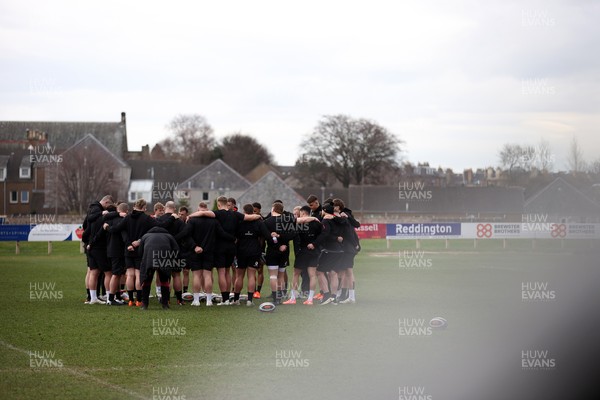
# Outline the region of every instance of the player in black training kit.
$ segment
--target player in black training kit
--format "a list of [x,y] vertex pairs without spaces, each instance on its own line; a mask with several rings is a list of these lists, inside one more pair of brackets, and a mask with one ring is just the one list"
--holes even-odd
[[215,214],[208,211],[206,203],[201,202],[198,207],[198,211],[189,218],[183,231],[176,236],[177,240],[183,240],[189,236],[193,242],[193,251],[190,257],[190,265],[193,275],[193,293],[194,299],[191,306],[200,306],[201,277],[203,275],[204,283],[204,290],[206,293],[206,306],[212,306],[212,289],[213,283],[212,270],[215,266],[215,260],[216,246],[219,241],[235,242],[235,237],[227,233],[221,226],[217,219],[210,216]]
[[[143,199],[138,199],[134,204],[133,211],[115,226],[108,227],[109,233],[113,234],[121,232],[125,247],[125,259],[127,279],[126,284],[129,297],[129,306],[142,306],[142,288],[140,278],[140,267],[142,256],[138,249],[139,245],[139,239],[155,225],[155,220],[145,213],[147,202]],[[136,292],[138,300],[134,302],[134,289]]]
[[283,204],[279,202],[275,202],[272,206],[271,213],[269,217],[265,219],[264,223],[270,232],[273,239],[267,242],[266,263],[269,273],[270,283],[273,301],[276,304],[281,304],[281,300],[283,296],[283,289],[285,286],[284,276],[289,258],[289,241],[293,239],[295,231],[288,229],[288,222],[284,221],[289,217],[283,215]]
[[[231,283],[231,277],[229,273],[229,268],[233,264],[236,253],[235,238],[239,223],[245,220],[257,220],[261,217],[257,215],[246,215],[228,209],[228,199],[224,196],[220,196],[217,200],[217,211],[207,211],[207,213],[212,214],[219,222],[224,231],[228,233],[232,239],[230,240],[221,240],[217,241],[215,253],[215,265],[218,271],[219,285],[222,297],[222,301],[217,305],[223,305],[228,306],[230,303],[229,298]],[[196,212],[189,216],[194,217],[200,214]]]
[[163,227],[155,226],[142,236],[138,247],[142,257],[140,265],[140,279],[142,282],[142,309],[147,309],[149,304],[149,297],[155,270],[160,277],[161,293],[161,301],[163,309],[168,309],[170,294],[169,284],[171,272],[171,267],[179,263],[178,257],[179,249],[175,238]]
[[[316,238],[316,243],[319,247],[320,251],[317,268],[317,271],[320,276],[319,282],[324,293],[324,297],[321,303],[323,305],[331,303],[336,304],[336,294],[338,286],[338,279],[336,271],[339,267],[343,251],[341,244],[343,240],[342,234],[342,230],[339,224],[334,221],[334,206],[331,204],[326,204],[323,208],[324,215],[322,220],[323,228],[322,233]],[[329,287],[323,286],[325,274],[327,274],[329,281]]]
[[[107,290],[109,290],[112,275],[111,271],[112,267],[107,255],[108,237],[103,228],[104,221],[103,217],[111,212],[117,211],[112,202],[103,212],[103,216],[93,221],[90,226],[90,239],[87,246],[90,257],[90,268],[102,271],[104,275],[104,285]],[[106,303],[106,300],[101,301],[97,300],[96,302]],[[90,300],[90,304],[94,304],[94,302]]]
[[[125,248],[121,233],[109,233],[108,234],[107,255],[111,263],[111,269],[112,277],[110,281],[110,287],[107,288],[108,297],[106,305],[124,305],[121,295],[120,287],[121,276],[125,275]],[[102,227],[106,230],[111,226],[115,226],[127,215],[129,208],[127,203],[122,202],[117,205],[117,209],[103,216],[104,223]]]
[[347,208],[342,200],[337,198],[333,200],[335,218],[333,220],[342,226],[342,238],[343,236],[342,247],[344,252],[341,258],[338,273],[341,279],[341,296],[338,300],[340,304],[356,303],[355,294],[353,269],[355,256],[360,250],[360,245],[358,236],[355,229],[360,227],[360,223],[352,216],[352,211]]
[[[269,231],[264,224],[262,220],[256,220],[252,221],[244,221],[239,224],[237,235],[237,260],[236,277],[234,291],[234,300],[232,304],[239,305],[239,299],[244,277],[247,270],[248,280],[247,292],[248,294],[247,306],[253,306],[253,297],[255,289],[255,281],[257,269],[259,265],[263,247],[263,240],[272,241],[273,239]],[[254,215],[254,207],[250,204],[243,205],[243,210],[246,215]]]
[[[319,255],[319,251],[315,242],[322,230],[322,225],[317,219],[303,224],[298,224],[297,229],[297,234],[294,239],[295,259],[291,298],[282,304],[295,304],[299,277],[302,271],[306,271],[309,278],[308,298],[303,304],[312,306],[316,284],[316,269]],[[311,209],[307,206],[302,206],[299,212],[299,217],[309,217]]]

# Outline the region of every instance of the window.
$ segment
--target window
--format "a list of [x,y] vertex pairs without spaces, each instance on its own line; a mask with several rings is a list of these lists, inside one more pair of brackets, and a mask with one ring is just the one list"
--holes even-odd
[[22,178],[30,178],[31,176],[31,168],[29,167],[21,167],[19,171],[19,177]]
[[209,193],[207,192],[203,192],[202,199],[204,201],[208,201],[209,199]]
[[130,202],[135,202],[137,200],[136,193],[134,192],[130,192]]
[[21,191],[21,203],[29,203],[29,192],[27,191]]
[[10,194],[10,203],[17,203],[18,201],[18,192],[16,191],[11,191]]
[[6,168],[0,168],[0,181],[5,181],[6,177]]

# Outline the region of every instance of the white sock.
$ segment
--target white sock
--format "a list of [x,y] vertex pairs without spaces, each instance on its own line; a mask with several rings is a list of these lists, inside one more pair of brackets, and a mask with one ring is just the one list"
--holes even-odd
[[161,286],[157,286],[156,289],[156,293],[160,295],[161,293]]
[[313,300],[314,294],[314,290],[309,290],[308,300],[311,301]]
[[295,300],[296,298],[296,293],[295,293],[296,291],[292,289],[291,292],[291,298],[289,299]]
[[193,293],[194,302],[199,302],[200,298],[200,293]]
[[338,289],[336,293],[336,297],[341,297],[342,290],[340,289]]
[[97,300],[97,295],[96,290],[90,290],[90,297],[91,301]]
[[213,296],[212,293],[206,293],[206,301],[207,303],[211,303],[212,301]]
[[355,300],[355,290],[353,289],[349,289],[349,298],[353,300]]

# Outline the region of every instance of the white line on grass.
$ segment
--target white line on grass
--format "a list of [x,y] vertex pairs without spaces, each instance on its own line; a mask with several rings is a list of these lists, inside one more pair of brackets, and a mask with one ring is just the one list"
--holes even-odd
[[[146,399],[148,398],[138,393],[121,387],[102,380],[93,376],[82,373],[74,369],[62,366],[64,367],[56,368],[56,369],[70,374],[82,378],[86,378],[98,384],[106,387],[123,393],[129,396],[141,399]],[[35,353],[22,349],[0,340],[1,345],[7,348],[30,356]]]

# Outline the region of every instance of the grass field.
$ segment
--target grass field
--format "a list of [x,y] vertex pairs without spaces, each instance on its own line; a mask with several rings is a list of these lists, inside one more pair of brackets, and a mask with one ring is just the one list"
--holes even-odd
[[[443,241],[424,242],[420,251],[414,251],[414,241],[393,241],[389,250],[384,240],[365,240],[355,265],[357,304],[333,306],[280,306],[272,313],[259,313],[256,308],[236,307],[193,308],[188,306],[162,311],[155,300],[147,313],[135,308],[83,304],[85,264],[77,243],[54,243],[53,255],[47,255],[47,243],[22,243],[20,255],[14,255],[14,243],[0,243],[0,270],[2,274],[0,342],[0,388],[1,398],[121,399],[130,398],[176,399],[385,399],[410,398],[412,392],[430,399],[468,399],[557,398],[585,387],[587,365],[597,353],[596,333],[599,299],[597,285],[600,280],[597,243],[569,241],[562,247],[551,241],[540,241],[533,250],[530,242],[510,242],[507,250],[502,250],[502,241],[481,241],[474,250],[472,241],[453,241],[447,251]],[[523,350],[546,350],[545,360],[554,360],[555,367],[522,369]],[[523,300],[522,285],[531,283],[541,291],[554,291],[554,298]],[[426,329],[429,320],[437,315],[449,321],[446,329]],[[42,292],[61,298],[41,301],[30,298]],[[587,323],[590,329],[571,329]]]

